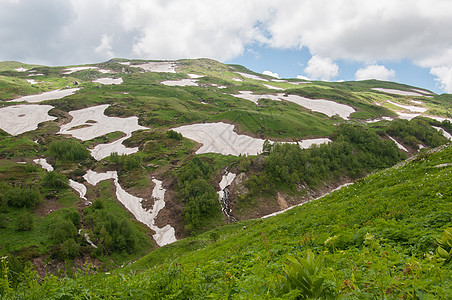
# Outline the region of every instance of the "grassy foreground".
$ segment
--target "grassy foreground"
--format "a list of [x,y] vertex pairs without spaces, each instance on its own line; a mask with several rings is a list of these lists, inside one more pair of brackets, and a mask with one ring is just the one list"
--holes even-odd
[[3,257],[0,291],[4,299],[207,299],[301,299],[306,297],[317,298],[361,298],[450,299],[452,295],[452,282],[451,257],[452,233],[446,229],[452,225],[452,147],[448,146],[439,151],[422,155],[411,161],[369,176],[350,186],[277,216],[266,219],[245,221],[222,227],[195,237],[185,239],[152,252],[134,264],[108,273],[88,274],[90,270],[61,279],[50,275],[41,282],[32,270],[22,273],[23,282],[15,290],[9,286],[7,269],[8,259]]

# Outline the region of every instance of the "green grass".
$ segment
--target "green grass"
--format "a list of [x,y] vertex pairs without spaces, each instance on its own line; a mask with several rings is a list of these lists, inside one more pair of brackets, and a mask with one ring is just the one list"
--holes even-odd
[[198,299],[209,297],[218,298],[273,298],[282,296],[285,277],[281,271],[287,261],[287,256],[299,257],[309,248],[324,261],[318,275],[326,280],[326,284],[337,296],[349,298],[358,297],[397,297],[405,295],[449,298],[452,292],[450,285],[451,271],[435,255],[436,244],[435,240],[452,221],[452,170],[450,166],[436,167],[452,159],[452,148],[448,147],[444,151],[422,156],[412,162],[371,175],[365,179],[322,198],[269,219],[245,221],[225,226],[203,234],[157,249],[127,269],[119,269],[110,275],[101,274],[68,278],[58,283],[48,280],[29,289],[21,289],[20,293],[48,296],[63,292],[67,295],[114,298],[127,295],[131,297],[162,298],[180,297]]

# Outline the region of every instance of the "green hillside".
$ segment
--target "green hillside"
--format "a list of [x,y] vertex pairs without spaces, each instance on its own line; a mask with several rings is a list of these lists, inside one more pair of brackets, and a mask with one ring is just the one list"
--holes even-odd
[[[369,176],[352,185],[274,217],[240,222],[222,227],[192,238],[188,238],[156,250],[130,266],[118,269],[111,273],[89,274],[78,273],[60,280],[50,276],[38,284],[35,272],[29,271],[16,290],[10,289],[6,295],[28,298],[46,298],[103,299],[122,298],[175,299],[235,298],[239,299],[294,298],[311,293],[315,296],[355,298],[425,298],[446,299],[452,297],[451,278],[451,254],[452,188],[452,149],[449,145],[441,150],[421,155],[411,161]],[[297,280],[306,281],[308,290]]]
[[[286,262],[312,253],[324,263],[315,276],[318,288],[336,295],[380,297],[384,295],[421,298],[422,294],[447,295],[448,258],[443,267],[436,256],[437,239],[450,224],[450,149],[428,155],[430,150],[450,143],[452,110],[450,94],[438,95],[420,88],[397,83],[372,80],[352,82],[329,82],[276,78],[256,73],[242,66],[225,64],[209,59],[161,61],[113,59],[106,62],[82,66],[52,67],[9,62],[0,62],[0,256],[2,260],[0,294],[25,298],[64,298],[65,294],[80,293],[80,298],[98,297],[171,298],[262,298],[282,297],[293,288],[284,272],[294,272],[295,265]],[[356,182],[353,186],[275,217],[263,220],[252,220],[316,198],[343,184]],[[418,158],[402,167],[390,168],[414,156]]]

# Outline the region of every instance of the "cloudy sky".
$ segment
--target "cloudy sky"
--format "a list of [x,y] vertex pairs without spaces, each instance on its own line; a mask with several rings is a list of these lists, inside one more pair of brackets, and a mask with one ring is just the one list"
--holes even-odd
[[171,59],[209,57],[226,63],[236,63],[244,65],[254,71],[281,77],[297,77],[332,81],[345,80],[360,80],[372,78],[401,82],[427,88],[439,93],[452,93],[452,1],[447,0],[214,0],[0,0],[0,61],[9,60],[50,65],[67,65],[100,62],[115,57],[153,59]]

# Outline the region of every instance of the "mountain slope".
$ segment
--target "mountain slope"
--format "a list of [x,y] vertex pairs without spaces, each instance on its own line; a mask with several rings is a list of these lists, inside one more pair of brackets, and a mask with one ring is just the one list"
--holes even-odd
[[[448,145],[441,150],[419,156],[411,161],[369,176],[352,185],[275,217],[236,223],[160,248],[129,267],[117,270],[111,274],[80,275],[57,282],[48,279],[41,284],[33,284],[31,277],[18,292],[25,296],[46,297],[56,296],[106,298],[128,297],[153,299],[172,298],[268,298],[281,297],[287,292],[288,278],[283,271],[289,257],[301,257],[309,249],[324,261],[315,263],[319,269],[311,278],[325,278],[321,291],[334,297],[422,297],[449,298],[452,294],[450,260],[448,264],[436,254],[437,242],[446,228],[452,224],[452,165],[452,148]],[[304,290],[300,287],[298,292],[293,290],[289,294],[293,296]]]
[[406,157],[447,143],[452,134],[450,95],[436,95],[426,90],[396,83],[372,80],[356,82],[312,82],[296,79],[277,79],[250,71],[243,66],[227,65],[208,59],[161,61],[114,59],[107,62],[82,66],[50,67],[8,62],[0,63],[0,254],[15,262],[10,272],[18,274],[32,262],[41,275],[70,272],[91,263],[96,270],[107,270],[136,259],[168,242],[198,234],[234,221],[259,217],[314,198],[344,183],[358,180],[367,174],[393,165]]

